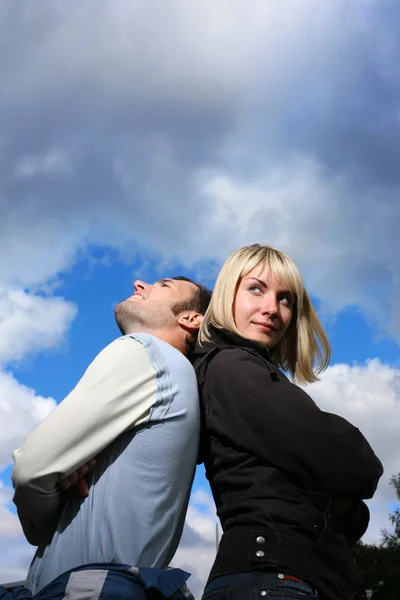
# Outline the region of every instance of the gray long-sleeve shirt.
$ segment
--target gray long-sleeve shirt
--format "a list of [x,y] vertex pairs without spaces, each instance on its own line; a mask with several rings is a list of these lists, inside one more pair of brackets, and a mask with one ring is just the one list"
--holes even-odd
[[[26,538],[39,547],[29,572],[27,584],[34,594],[61,573],[84,564],[108,562],[146,567],[163,567],[168,565],[176,550],[181,535],[196,463],[199,433],[199,407],[196,376],[188,360],[176,349],[155,337],[143,333],[116,339],[97,356],[74,389],[28,437],[22,447],[14,452],[15,465],[12,478],[15,486],[15,501]],[[68,475],[95,455],[98,461],[92,477],[89,496],[82,500],[73,489],[66,494],[66,502],[57,484],[59,477]]]

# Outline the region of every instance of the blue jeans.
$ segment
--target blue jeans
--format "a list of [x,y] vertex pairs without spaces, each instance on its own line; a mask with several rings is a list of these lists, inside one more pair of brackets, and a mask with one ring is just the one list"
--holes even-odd
[[190,574],[180,569],[171,569],[165,570],[154,568],[131,569],[128,565],[96,564],[79,567],[61,575],[33,596],[29,589],[20,586],[10,591],[0,585],[0,600],[66,600],[87,600],[91,599],[102,600],[162,600],[167,598],[171,600],[195,600],[185,584]]
[[263,600],[280,600],[284,599],[303,600],[321,600],[318,592],[310,585],[303,580],[282,573],[274,572],[246,572],[229,575],[219,577],[210,582],[203,593],[202,600]]

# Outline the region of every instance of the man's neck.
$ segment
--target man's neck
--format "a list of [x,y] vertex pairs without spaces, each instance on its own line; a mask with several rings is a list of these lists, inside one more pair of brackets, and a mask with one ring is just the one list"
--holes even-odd
[[132,328],[124,333],[127,334],[144,333],[158,338],[172,346],[184,354],[186,349],[185,346],[185,341],[178,336],[177,336],[175,331],[167,330],[160,330],[143,327],[140,327],[140,329]]

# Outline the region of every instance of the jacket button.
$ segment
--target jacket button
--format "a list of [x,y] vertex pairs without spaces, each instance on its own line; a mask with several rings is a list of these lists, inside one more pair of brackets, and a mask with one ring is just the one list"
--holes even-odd
[[261,550],[257,550],[259,551],[256,551],[256,556],[259,557],[263,557],[265,553]]
[[256,542],[259,544],[264,544],[265,542],[265,538],[261,536],[259,536],[256,538]]

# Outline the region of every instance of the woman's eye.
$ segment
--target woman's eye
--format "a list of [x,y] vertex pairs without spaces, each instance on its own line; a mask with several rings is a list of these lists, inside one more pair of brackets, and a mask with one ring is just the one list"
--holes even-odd
[[249,291],[255,292],[256,293],[260,293],[261,291],[261,287],[257,285],[252,285],[251,287],[250,285]]
[[293,305],[294,301],[293,295],[291,294],[287,294],[283,296],[282,296],[280,300],[285,304],[289,305],[289,306]]

